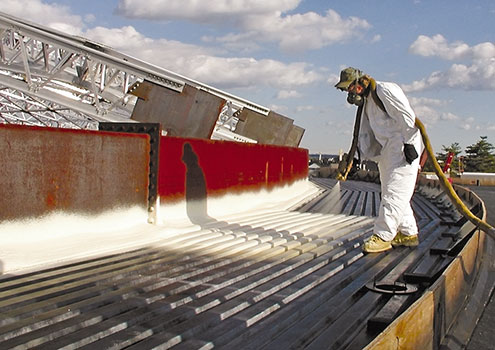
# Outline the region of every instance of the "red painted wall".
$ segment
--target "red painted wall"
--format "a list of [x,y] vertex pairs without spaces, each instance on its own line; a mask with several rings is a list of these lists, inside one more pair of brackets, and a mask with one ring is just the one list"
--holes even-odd
[[226,193],[268,189],[292,183],[297,180],[306,178],[308,174],[308,153],[306,149],[289,147],[209,140],[163,136],[160,141],[160,164],[158,176],[158,194],[163,202],[171,202],[185,199],[187,182],[200,191],[204,186],[208,196],[218,196]]

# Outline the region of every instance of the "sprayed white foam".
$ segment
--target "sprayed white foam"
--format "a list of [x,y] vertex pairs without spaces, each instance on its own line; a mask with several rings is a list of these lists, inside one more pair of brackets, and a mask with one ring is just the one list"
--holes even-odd
[[0,228],[0,272],[7,273],[13,273],[32,268],[49,265],[65,261],[117,251],[124,250],[157,241],[164,238],[157,232],[157,227],[147,223],[147,212],[141,208],[130,208],[110,211],[100,215],[90,216],[72,214],[54,213],[42,218],[1,223]]
[[7,221],[0,225],[0,236],[1,242],[5,243],[10,241],[21,242],[36,242],[50,239],[61,238],[90,232],[96,234],[112,231],[116,231],[137,225],[146,223],[147,219],[147,212],[141,208],[133,208],[114,210],[97,215],[72,214],[60,212],[55,212],[39,218],[34,218],[12,221]]
[[304,198],[318,191],[318,190],[313,184],[306,180],[301,180],[292,184],[270,190],[262,190],[258,192],[247,192],[240,194],[229,194],[220,198],[212,198],[208,203],[208,211],[211,216],[222,216],[237,213],[240,211],[265,210],[269,209],[286,210],[302,200]]
[[[187,203],[183,201],[172,205],[160,205],[157,214],[157,225],[148,224],[148,213],[141,208],[132,208],[109,211],[100,215],[81,215],[61,213],[55,213],[37,219],[0,223],[0,274],[19,273],[42,268],[70,261],[106,254],[134,249],[144,246],[159,244],[168,238],[186,232],[191,232],[201,229],[201,225],[191,220],[187,211]],[[316,193],[320,190],[306,179],[284,187],[261,191],[227,195],[217,198],[207,198],[206,203],[208,217],[212,220],[221,220],[233,215],[268,210],[286,210],[302,200]]]
[[[278,210],[285,210],[293,206],[305,198],[311,196],[320,190],[306,179],[281,187],[270,190],[249,191],[236,194],[226,194],[219,197],[207,198],[205,203],[208,216],[214,219],[220,219],[234,214],[255,211],[262,211],[276,208]],[[174,204],[161,203],[158,215],[158,219],[159,223],[166,226],[179,228],[183,226],[191,225],[191,221],[187,211],[188,202],[182,201]]]

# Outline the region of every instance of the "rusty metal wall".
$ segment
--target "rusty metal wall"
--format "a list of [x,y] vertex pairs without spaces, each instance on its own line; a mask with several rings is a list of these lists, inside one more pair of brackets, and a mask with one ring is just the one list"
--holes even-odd
[[294,125],[293,125],[286,140],[285,145],[291,147],[298,147],[301,141],[305,131],[305,129],[301,127]]
[[149,169],[148,173],[149,177],[148,188],[148,211],[151,215],[150,220],[154,221],[156,209],[156,203],[158,198],[157,189],[157,176],[159,164],[159,146],[161,134],[161,127],[159,123],[124,123],[100,122],[98,128],[103,131],[123,132],[125,133],[144,134],[149,135]]
[[216,121],[225,102],[222,98],[188,85],[185,85],[181,93],[147,82],[143,82],[133,93],[139,97],[132,114],[132,119],[142,122],[156,122],[162,124],[162,130],[167,131],[167,135],[171,136],[204,138],[209,139],[213,131]]
[[255,140],[262,144],[268,144],[289,146],[293,146],[286,143],[293,126],[293,120],[283,116],[274,112],[269,112],[268,117],[248,109],[243,109],[239,116],[239,122],[236,128],[236,133]]
[[55,211],[95,214],[105,210],[138,205],[146,209],[148,191],[149,135],[127,134],[95,131],[60,129],[7,125],[0,125],[0,181],[2,192],[0,199],[0,220],[10,220],[29,217],[37,217]]

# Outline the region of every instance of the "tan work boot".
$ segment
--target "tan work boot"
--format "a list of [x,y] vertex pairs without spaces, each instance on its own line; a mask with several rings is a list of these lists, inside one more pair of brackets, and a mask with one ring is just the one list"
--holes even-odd
[[399,246],[418,246],[419,242],[418,235],[406,235],[402,234],[400,230],[391,242],[392,246],[396,247]]
[[387,241],[385,241],[378,236],[374,234],[368,239],[368,240],[364,242],[363,249],[364,252],[371,253],[376,253],[386,251],[393,248],[392,247],[391,242]]

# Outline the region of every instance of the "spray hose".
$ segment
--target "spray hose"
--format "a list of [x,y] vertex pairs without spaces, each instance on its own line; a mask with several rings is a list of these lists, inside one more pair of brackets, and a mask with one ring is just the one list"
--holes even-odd
[[359,132],[361,120],[363,106],[362,105],[358,107],[356,114],[354,128],[353,133],[353,137],[350,150],[349,151],[344,162],[338,165],[339,167],[336,178],[339,181],[346,181],[348,175],[352,167],[353,163],[354,155],[357,149]]
[[443,172],[437,161],[423,123],[417,118],[415,120],[415,124],[420,131],[425,148],[434,166],[435,172],[439,179],[440,184],[447,194],[458,211],[467,219],[476,226],[480,228],[495,239],[495,230],[493,226],[489,225],[486,221],[482,220],[473,214],[469,209],[462,201],[457,194]]

